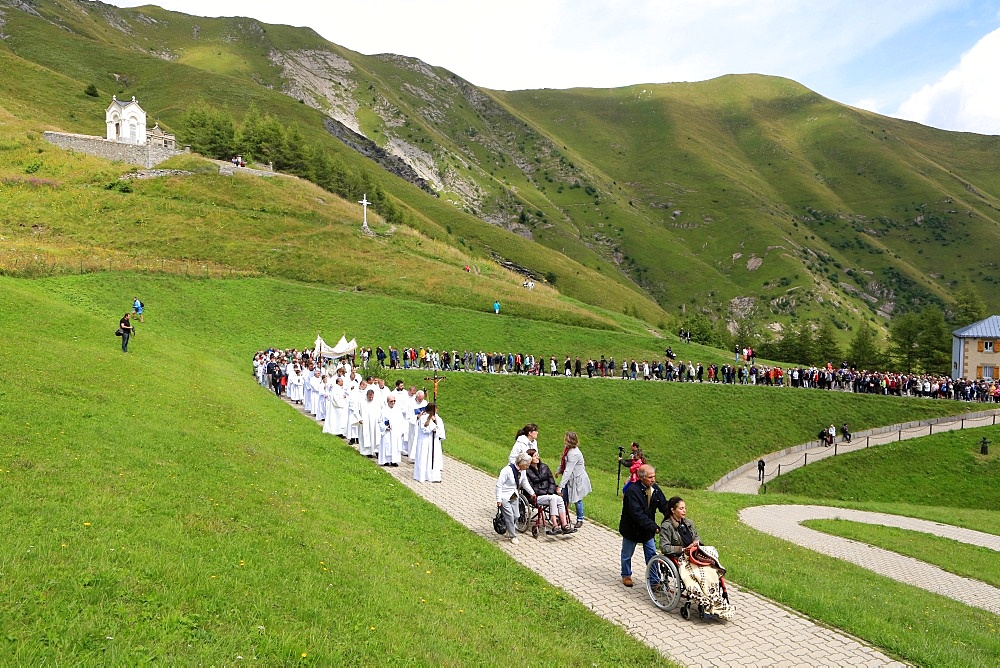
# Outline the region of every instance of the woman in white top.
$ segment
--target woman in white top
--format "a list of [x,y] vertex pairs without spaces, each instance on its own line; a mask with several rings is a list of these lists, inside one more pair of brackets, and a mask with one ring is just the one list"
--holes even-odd
[[525,472],[531,463],[532,457],[525,453],[519,453],[514,462],[504,467],[499,473],[496,484],[496,502],[504,517],[508,536],[512,544],[518,545],[516,525],[519,518],[519,501],[517,497],[517,489],[521,488],[530,497],[534,497],[535,493],[531,487]]
[[538,449],[537,443],[538,427],[535,423],[529,423],[523,427],[517,432],[516,439],[509,456],[508,461],[509,464],[515,464],[517,456],[522,453],[526,453],[529,449],[534,449],[537,453]]

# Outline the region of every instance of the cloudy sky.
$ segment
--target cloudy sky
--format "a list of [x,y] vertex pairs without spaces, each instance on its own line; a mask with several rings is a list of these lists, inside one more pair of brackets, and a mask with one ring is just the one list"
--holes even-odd
[[[159,6],[202,16],[250,16],[265,22],[311,27],[328,40],[366,54],[390,52],[415,57],[450,70],[480,86],[497,89],[611,87],[633,84],[704,80],[727,73],[761,73],[789,77],[836,101],[946,129],[1000,135],[1000,0],[503,0],[490,3],[472,0],[160,0]],[[133,0],[109,0],[120,7],[150,4]]]

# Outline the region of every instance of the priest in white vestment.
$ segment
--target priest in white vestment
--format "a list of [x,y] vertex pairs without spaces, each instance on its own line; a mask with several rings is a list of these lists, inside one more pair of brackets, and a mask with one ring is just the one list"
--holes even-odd
[[399,466],[401,459],[402,436],[408,427],[408,425],[393,393],[386,398],[386,405],[383,409],[379,423],[381,435],[378,462],[380,466]]
[[323,382],[318,368],[308,379],[310,394],[310,402],[308,406],[309,412],[314,416],[318,416],[319,414],[322,397],[321,395]]
[[312,372],[307,369],[302,369],[301,374],[303,381],[303,393],[302,402],[304,410],[307,414],[309,413],[312,405],[312,388],[310,380]]
[[328,400],[328,410],[326,419],[323,432],[346,437],[347,429],[348,394],[344,386],[344,379],[338,377],[330,388]]
[[411,452],[415,456],[414,469],[414,479],[419,482],[441,482],[443,469],[443,453],[441,443],[445,438],[445,430],[443,422],[436,412],[436,404],[431,403],[426,406],[426,410],[417,419],[417,436],[415,446]]
[[348,417],[347,436],[350,443],[358,443],[358,423],[361,404],[365,401],[365,395],[366,383],[362,380],[360,384],[352,388],[348,388]]
[[287,378],[287,384],[286,388],[288,399],[297,404],[301,404],[303,397],[303,386],[304,380],[301,374],[294,368]]
[[381,417],[383,407],[375,398],[376,393],[374,388],[368,388],[365,392],[365,398],[359,407],[358,429],[359,453],[368,457],[375,457],[379,447],[380,438],[379,421]]
[[[401,413],[404,419],[404,429],[401,435],[401,455],[408,455],[408,449],[409,421],[408,417],[411,413],[411,398],[401,381],[397,383],[396,389],[390,394],[396,399],[396,407]],[[416,389],[413,389],[414,394]]]
[[418,418],[424,411],[427,405],[423,390],[418,390],[413,397],[407,416],[409,423],[408,438],[408,457],[411,462],[415,462],[415,445],[417,441],[417,422]]

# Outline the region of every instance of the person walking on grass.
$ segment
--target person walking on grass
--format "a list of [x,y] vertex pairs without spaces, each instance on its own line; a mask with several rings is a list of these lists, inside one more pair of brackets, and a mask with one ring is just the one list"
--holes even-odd
[[143,323],[144,321],[143,314],[144,304],[137,298],[139,297],[134,297],[133,304],[133,311],[138,317],[140,322]]
[[128,344],[131,336],[134,331],[134,328],[131,322],[129,313],[125,313],[123,317],[121,318],[119,327],[122,333],[121,335],[122,351],[127,354],[128,351]]

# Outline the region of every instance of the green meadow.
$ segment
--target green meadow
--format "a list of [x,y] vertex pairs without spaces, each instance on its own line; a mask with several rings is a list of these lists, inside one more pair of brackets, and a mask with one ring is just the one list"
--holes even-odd
[[[721,365],[733,359],[724,349],[678,342],[677,327],[693,323],[716,336],[734,319],[762,332],[766,324],[830,320],[842,344],[862,320],[884,329],[868,290],[903,304],[952,304],[955,287],[966,281],[994,308],[999,301],[989,269],[996,236],[998,138],[938,131],[841,106],[787,80],[757,75],[723,77],[709,82],[566,91],[487,91],[412,58],[355,54],[305,29],[59,0],[4,8],[0,61],[0,479],[4,502],[0,517],[0,663],[15,665],[235,664],[665,665],[663,657],[468,531],[255,383],[250,364],[255,351],[355,336],[361,345],[516,352],[538,356],[659,360],[668,345],[686,362]],[[900,514],[996,533],[1000,523],[998,455],[978,455],[979,438],[1000,442],[998,428],[935,435],[816,462],[772,482],[765,497],[712,493],[704,489],[731,469],[773,451],[812,440],[820,425],[848,421],[854,430],[968,412],[970,404],[780,388],[451,373],[439,388],[449,454],[493,475],[505,461],[518,427],[537,422],[542,457],[555,467],[565,431],[577,431],[595,491],[585,500],[587,521],[616,528],[620,512],[617,448],[639,440],[668,494],[682,494],[704,540],[719,547],[732,582],[919,666],[1000,665],[998,617],[759,533],[738,521],[741,508],[766,503],[816,503]],[[45,129],[99,134],[110,95],[137,96],[150,115],[185,142],[184,114],[206,101],[239,124],[250,106],[276,118],[396,215],[368,213],[374,236],[361,234],[359,198],[342,183],[339,196],[301,178],[226,177],[200,155],[181,155],[160,166],[193,174],[122,181],[135,168],[56,148],[42,139]],[[297,77],[274,60],[305,50],[340,59],[336,104],[356,105],[358,126],[380,147],[398,139],[423,152],[441,187],[434,196],[396,177],[335,139],[323,124],[335,101],[316,90],[285,95]],[[809,525],[895,550],[995,584],[1000,579],[995,554],[923,535],[838,521]],[[112,332],[137,295],[147,306],[126,356]],[[425,371],[399,371],[406,383],[428,385]],[[746,315],[732,309],[735,296],[755,300]],[[122,25],[144,49],[123,47]],[[525,269],[537,278],[535,291],[522,288]]]
[[811,520],[802,524],[823,532],[847,538],[886,549],[931,563],[949,572],[1000,587],[1000,562],[995,551],[988,548],[967,544],[917,531],[839,520]]
[[[1000,427],[988,427],[946,432],[911,440],[890,443],[824,460],[781,476],[768,485],[770,491],[792,494],[806,494],[818,498],[865,501],[874,500],[927,505],[994,510],[1000,508],[1000,452],[995,444],[991,446],[991,454],[983,456],[980,451],[980,441],[984,438],[995,443],[1000,442]],[[966,411],[994,408],[996,404],[964,404]]]
[[[539,646],[554,664],[664,662],[653,652],[422,501],[255,384],[250,372],[251,339],[294,340],[296,325],[285,317],[275,319],[268,300],[281,298],[282,288],[270,281],[270,294],[255,294],[254,284],[111,275],[35,282],[0,279],[0,336],[6,349],[0,415],[4,540],[0,548],[0,601],[5,661],[23,665],[63,662],[99,664],[263,662],[356,665],[372,661],[463,666],[494,656],[521,663],[534,662]],[[149,314],[125,355],[112,333],[121,312],[121,293],[141,293]],[[289,287],[301,310],[301,326],[315,321],[304,291]]]
[[[661,343],[652,337],[520,319],[269,279],[214,280],[141,273],[96,273],[34,280],[0,278],[0,332],[8,381],[0,390],[0,455],[10,539],[0,546],[0,584],[8,655],[19,664],[57,659],[120,664],[152,660],[222,663],[255,656],[266,662],[361,663],[377,655],[388,661],[462,665],[506,652],[503,659],[531,663],[541,646],[553,663],[656,663],[657,655],[453,522],[258,386],[251,376],[251,354],[269,345],[307,347],[320,332],[328,339],[355,335],[362,342],[501,349],[513,339],[536,354],[591,350],[652,355]],[[953,404],[765,388],[452,374],[441,385],[441,410],[449,426],[448,453],[491,473],[505,460],[515,431],[526,421],[539,422],[541,453],[554,464],[564,430],[578,431],[596,492],[586,499],[587,519],[616,527],[621,503],[616,495],[616,447],[638,436],[665,479],[665,491],[684,495],[705,540],[719,546],[734,582],[921,665],[995,664],[1000,658],[995,617],[755,532],[738,522],[737,510],[751,504],[812,501],[803,496],[750,497],[697,491],[735,463],[809,438],[813,420],[800,419],[834,409],[853,425],[882,424],[957,411]],[[998,512],[895,504],[892,511],[996,531]],[[125,356],[112,332],[135,294],[146,303],[146,316]],[[878,511],[891,504],[874,500],[844,504]],[[501,640],[516,626],[523,644]],[[405,379],[418,383],[424,372],[409,372]],[[570,634],[575,643],[550,642]]]

